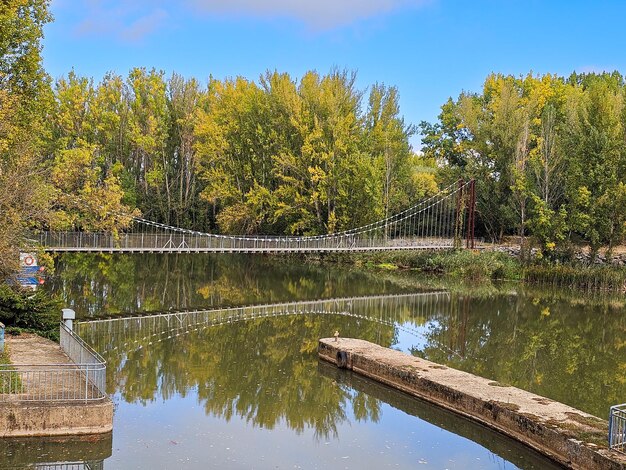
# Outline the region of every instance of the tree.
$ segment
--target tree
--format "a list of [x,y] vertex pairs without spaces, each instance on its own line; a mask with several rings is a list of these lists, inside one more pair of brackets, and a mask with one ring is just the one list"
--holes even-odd
[[411,166],[410,159],[412,155],[409,138],[415,131],[414,126],[406,125],[399,113],[399,97],[397,89],[379,84],[375,84],[370,91],[369,104],[365,119],[366,135],[369,152],[372,156],[379,174],[382,197],[382,216],[386,218],[405,207],[411,202],[408,198],[411,185]]
[[563,138],[567,159],[566,163],[567,187],[571,228],[588,240],[594,255],[603,244],[611,250],[613,246],[623,240],[622,210],[614,204],[622,198],[620,183],[624,182],[626,166],[626,149],[624,145],[624,90],[623,83],[615,82],[615,76],[604,75],[589,77],[584,80],[585,86],[578,89],[568,97],[565,129]]
[[41,65],[40,44],[43,25],[50,20],[47,0],[8,0],[0,4],[0,210],[3,222],[0,228],[0,281],[11,274],[17,268],[19,247],[24,244],[25,229],[44,217],[48,204],[44,173],[41,167],[41,139],[45,132],[43,114],[49,102],[48,78]]

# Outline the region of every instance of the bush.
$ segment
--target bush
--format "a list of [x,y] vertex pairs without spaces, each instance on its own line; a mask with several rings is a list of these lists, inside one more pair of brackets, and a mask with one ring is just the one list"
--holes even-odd
[[436,255],[432,258],[432,263],[440,266],[441,272],[453,276],[475,281],[502,279],[518,279],[521,275],[519,262],[514,258],[504,253],[482,251],[461,250],[452,252],[443,252]]
[[34,292],[0,283],[0,322],[4,323],[9,331],[17,329],[25,331],[32,331],[49,338],[58,338],[58,329],[61,304],[46,292],[39,290]]

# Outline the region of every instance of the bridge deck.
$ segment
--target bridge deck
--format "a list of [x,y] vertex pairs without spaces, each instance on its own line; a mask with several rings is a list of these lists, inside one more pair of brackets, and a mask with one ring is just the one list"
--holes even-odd
[[165,247],[161,248],[147,247],[56,247],[50,246],[44,247],[44,251],[52,253],[59,252],[84,252],[107,253],[308,253],[331,252],[361,252],[384,251],[427,250],[439,251],[444,250],[453,249],[454,247],[450,245],[412,245],[408,246],[389,246],[367,247],[327,247],[313,248],[303,247],[299,248],[295,247],[291,248],[238,248],[214,247],[204,248],[182,247]]

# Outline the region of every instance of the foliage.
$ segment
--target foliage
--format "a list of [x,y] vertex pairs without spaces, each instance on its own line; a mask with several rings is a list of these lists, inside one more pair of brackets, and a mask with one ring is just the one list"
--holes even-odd
[[126,78],[110,73],[98,84],[73,72],[55,82],[50,143],[53,157],[48,160],[53,206],[46,223],[50,228],[115,231],[128,225],[132,208],[137,207],[150,219],[196,229],[232,233],[319,234],[358,226],[405,207],[408,203],[438,191],[432,164],[413,156],[408,139],[415,130],[400,117],[398,90],[381,84],[372,87],[366,108],[361,104],[364,93],[355,87],[356,74],[336,69],[325,75],[309,71],[297,82],[288,75],[269,71],[256,82],[240,77],[222,80],[211,79],[206,89],[201,89],[197,81],[174,74],[167,80],[161,72],[136,67]]
[[0,5],[0,212],[2,219],[0,226],[0,280],[4,279],[16,268],[18,261],[18,248],[22,242],[25,229],[31,224],[39,220],[47,208],[45,178],[41,171],[40,162],[41,139],[43,135],[43,113],[49,100],[48,78],[41,65],[40,41],[44,24],[50,20],[47,0],[7,0]]
[[[395,268],[400,268],[429,273],[439,274],[471,281],[485,281],[503,279],[519,279],[522,275],[522,267],[519,261],[508,254],[492,251],[453,250],[435,252],[426,250],[418,250],[416,251],[380,252],[368,254],[359,254],[347,255],[348,262],[388,270]],[[339,261],[347,259],[345,257],[337,257]]]
[[478,232],[497,242],[505,235],[516,234],[523,238],[530,234],[549,258],[557,247],[577,241],[589,244],[595,254],[602,246],[611,251],[614,246],[623,242],[626,235],[625,185],[626,181],[626,148],[623,137],[626,120],[624,101],[626,87],[622,76],[616,72],[599,74],[574,74],[567,79],[552,75],[515,77],[493,74],[487,77],[481,93],[462,93],[457,100],[450,100],[443,105],[438,124],[421,124],[425,156],[438,160],[448,178],[465,177],[478,179]]
[[58,335],[60,308],[60,302],[42,290],[33,292],[24,290],[4,284],[0,284],[0,322],[4,323],[8,328],[19,328],[24,330],[33,331],[45,337],[57,339]]

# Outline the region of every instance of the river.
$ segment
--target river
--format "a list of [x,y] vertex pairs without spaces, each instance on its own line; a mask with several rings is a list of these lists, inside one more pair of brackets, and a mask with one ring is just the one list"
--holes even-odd
[[226,468],[423,468],[427,469],[504,468],[552,468],[551,463],[523,446],[488,429],[363,378],[319,362],[316,353],[317,340],[338,331],[342,336],[362,338],[543,395],[605,418],[611,405],[625,401],[621,391],[626,377],[626,322],[623,297],[536,288],[519,284],[469,285],[403,273],[303,262],[297,259],[254,255],[105,255],[67,254],[56,258],[56,271],[44,287],[60,295],[67,306],[75,309],[80,320],[130,317],[148,313],[166,313],[323,299],[353,298],[336,311],[324,304],[323,309],[308,304],[301,314],[290,307],[276,307],[273,312],[236,322],[216,321],[179,330],[137,331],[130,342],[128,334],[139,322],[121,319],[106,323],[117,327],[115,336],[83,323],[80,332],[100,349],[108,363],[107,387],[115,403],[114,436],[97,442],[34,440],[0,441],[0,454],[12,468],[35,468],[35,462],[77,462],[85,468],[129,469]]

